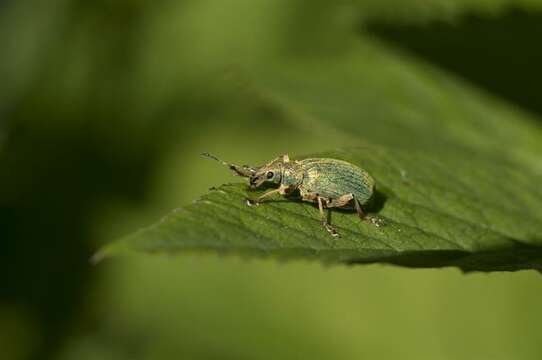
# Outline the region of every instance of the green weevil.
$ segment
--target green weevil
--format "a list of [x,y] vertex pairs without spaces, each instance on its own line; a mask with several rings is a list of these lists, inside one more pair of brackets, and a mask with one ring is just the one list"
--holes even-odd
[[320,213],[320,220],[325,229],[334,237],[340,236],[337,232],[329,223],[324,213],[324,208],[354,208],[361,220],[365,219],[365,214],[361,207],[370,201],[375,191],[375,182],[372,176],[364,170],[346,161],[328,158],[309,158],[301,160],[290,160],[287,154],[280,156],[260,167],[252,167],[247,165],[239,166],[223,161],[208,153],[201,154],[218,161],[232,170],[239,176],[247,177],[251,188],[256,188],[266,182],[270,182],[279,186],[253,200],[247,199],[249,205],[258,204],[265,198],[273,194],[290,195],[294,190],[298,190],[302,200],[317,203]]

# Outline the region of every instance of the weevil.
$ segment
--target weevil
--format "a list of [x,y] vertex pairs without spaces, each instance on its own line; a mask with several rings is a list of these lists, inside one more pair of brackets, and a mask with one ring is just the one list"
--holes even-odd
[[370,201],[375,191],[375,181],[369,173],[357,166],[345,161],[329,158],[309,158],[301,160],[291,160],[287,154],[278,157],[261,167],[253,167],[246,165],[240,166],[223,161],[208,153],[203,153],[202,155],[220,162],[232,170],[236,175],[248,178],[250,187],[254,189],[267,182],[279,185],[254,200],[247,200],[250,205],[257,205],[264,199],[274,194],[289,195],[294,191],[298,190],[302,201],[317,203],[320,214],[320,220],[324,228],[335,238],[340,235],[328,221],[323,208],[351,208],[355,209],[360,219],[365,219],[365,214],[362,207]]

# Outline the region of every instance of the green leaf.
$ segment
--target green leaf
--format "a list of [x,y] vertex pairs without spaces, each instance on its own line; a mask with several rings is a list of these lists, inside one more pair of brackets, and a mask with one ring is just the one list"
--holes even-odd
[[[526,268],[542,268],[542,240],[536,235],[542,232],[542,223],[515,204],[527,196],[521,193],[513,180],[518,176],[505,167],[474,169],[460,158],[434,158],[424,154],[408,154],[377,148],[352,148],[318,155],[346,160],[364,167],[379,180],[376,208],[381,207],[377,216],[384,220],[380,228],[360,220],[354,212],[332,211],[331,220],[342,236],[338,239],[333,238],[320,226],[318,210],[314,205],[278,197],[257,207],[248,207],[245,198],[257,196],[260,192],[249,192],[245,184],[228,184],[212,191],[193,204],[179,209],[159,223],[141,231],[105,249],[101,256],[126,248],[146,252],[180,252],[188,250],[210,250],[218,252],[263,255],[267,254],[285,258],[298,257],[336,263],[357,263],[386,262],[410,266],[424,267],[456,265],[466,270],[514,270]],[[493,189],[485,185],[492,176],[511,179],[500,183],[498,190],[507,194],[512,201],[504,204],[491,200]],[[453,165],[449,169],[441,163]]]
[[457,266],[466,271],[542,269],[542,161],[542,132],[530,117],[423,63],[388,49],[385,45],[366,39],[349,53],[317,60],[302,58],[268,68],[266,72],[246,70],[250,84],[248,95],[277,110],[292,123],[324,141],[328,135],[338,133],[348,147],[315,155],[346,160],[367,170],[376,179],[378,192],[374,206],[368,210],[384,221],[380,227],[359,220],[356,214],[348,211],[332,211],[331,220],[341,235],[339,239],[332,238],[320,225],[318,210],[314,205],[278,197],[257,207],[246,206],[245,198],[258,196],[259,192],[249,192],[245,184],[230,184],[219,187],[192,204],[181,208],[159,222],[103,249],[97,256],[101,257],[130,250],[147,253],[174,253],[188,251],[200,251],[311,259],[329,263],[364,263],[383,262],[415,267]]

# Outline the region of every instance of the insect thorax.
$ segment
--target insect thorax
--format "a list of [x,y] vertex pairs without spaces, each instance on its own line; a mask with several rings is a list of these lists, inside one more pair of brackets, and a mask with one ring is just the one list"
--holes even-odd
[[298,186],[302,183],[303,179],[303,172],[300,166],[293,164],[285,166],[283,170],[281,183],[286,186],[290,187],[294,187]]

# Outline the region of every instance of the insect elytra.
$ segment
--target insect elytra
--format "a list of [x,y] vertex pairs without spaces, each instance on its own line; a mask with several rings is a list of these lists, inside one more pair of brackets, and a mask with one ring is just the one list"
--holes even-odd
[[323,208],[354,208],[361,220],[366,218],[362,206],[370,201],[375,191],[375,182],[372,176],[363,169],[346,161],[329,158],[310,158],[299,160],[291,160],[287,154],[277,157],[263,166],[255,167],[246,165],[240,166],[223,161],[208,153],[202,153],[203,156],[216,160],[229,168],[237,175],[248,178],[250,187],[255,189],[265,183],[274,183],[277,187],[265,193],[255,200],[248,200],[250,204],[260,204],[264,198],[276,193],[287,196],[298,190],[302,201],[317,203],[320,213],[320,220],[324,228],[334,237],[339,236],[336,230],[328,221]]

